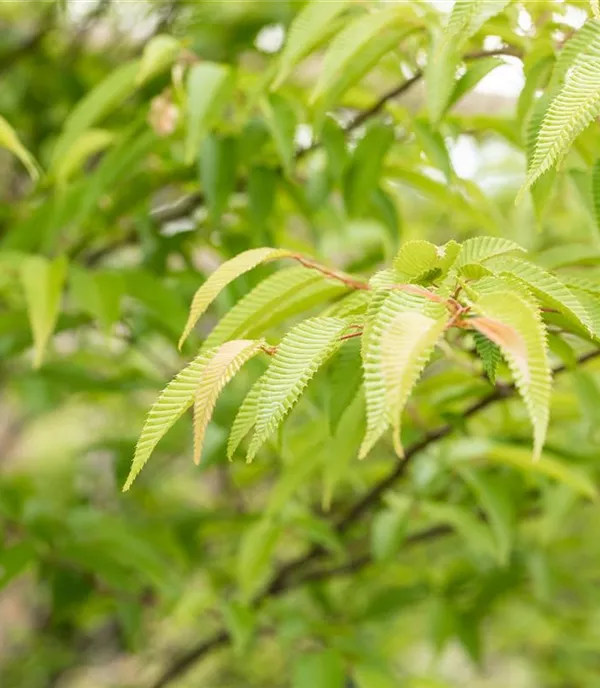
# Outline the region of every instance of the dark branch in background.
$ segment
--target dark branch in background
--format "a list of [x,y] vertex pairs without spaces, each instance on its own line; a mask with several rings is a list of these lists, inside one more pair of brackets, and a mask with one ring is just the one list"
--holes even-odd
[[[274,576],[267,587],[254,601],[254,606],[258,607],[266,601],[309,582],[326,581],[338,576],[350,574],[367,567],[373,561],[368,553],[336,567],[309,570],[313,561],[323,558],[327,552],[322,548],[315,546],[304,555],[283,565]],[[407,449],[404,459],[397,462],[394,469],[371,488],[362,498],[358,500],[338,522],[334,528],[338,534],[345,534],[373,507],[379,503],[383,494],[404,476],[412,460],[425,449],[451,434],[455,428],[448,423],[428,433],[421,439]],[[227,630],[222,630],[210,638],[192,648],[173,661],[153,684],[151,688],[164,688],[211,652],[230,643],[230,638]],[[511,397],[515,392],[515,386],[506,384],[497,386],[492,392],[469,407],[462,415],[466,418],[472,417],[495,403]],[[405,543],[411,545],[432,540],[450,533],[451,529],[445,526],[439,526],[411,535]],[[591,360],[600,357],[600,350],[595,350],[578,358],[578,365],[582,365]],[[564,364],[554,369],[555,376],[568,370]]]

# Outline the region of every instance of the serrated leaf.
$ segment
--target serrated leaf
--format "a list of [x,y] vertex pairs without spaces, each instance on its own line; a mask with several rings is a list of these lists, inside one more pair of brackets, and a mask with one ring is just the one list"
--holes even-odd
[[492,385],[496,385],[496,373],[498,364],[502,357],[499,347],[493,342],[480,332],[474,332],[474,340],[476,351],[482,362],[484,371]]
[[378,186],[384,159],[394,141],[394,136],[392,128],[380,122],[375,122],[367,128],[364,136],[359,142],[354,151],[344,179],[344,199],[345,205],[350,215],[355,217],[360,215],[368,205],[371,195]]
[[439,261],[438,247],[430,242],[423,240],[411,240],[403,243],[393,262],[393,266],[400,282],[409,282],[418,281],[436,267]]
[[286,42],[280,57],[279,68],[272,87],[274,89],[278,88],[287,78],[295,66],[304,58],[330,37],[337,27],[335,21],[340,14],[345,10],[348,4],[348,0],[341,0],[334,2],[322,2],[322,0],[312,0],[303,7],[291,23]]
[[65,257],[61,256],[52,261],[40,256],[29,255],[19,265],[20,280],[24,291],[28,316],[32,331],[34,346],[34,358],[33,365],[37,368],[42,364],[47,345],[57,322],[62,294],[67,274],[67,261]]
[[362,383],[361,343],[359,339],[355,338],[344,342],[331,365],[328,378],[329,382],[328,387],[330,399],[329,404],[329,422],[334,433],[342,416],[355,397]]
[[235,188],[237,159],[237,140],[232,137],[222,137],[215,134],[208,134],[201,145],[198,163],[201,184],[212,220],[218,223],[227,206],[229,199]]
[[431,317],[436,315],[440,317],[445,307],[433,303],[420,296],[401,292],[389,292],[382,290],[373,295],[367,316],[367,320],[362,337],[362,351],[365,392],[367,407],[367,427],[364,439],[359,452],[359,457],[363,459],[387,429],[392,421],[396,422],[390,411],[389,402],[390,398],[388,381],[382,363],[383,358],[382,344],[394,320],[402,313],[416,313]]
[[438,122],[447,107],[455,87],[455,79],[457,68],[461,58],[461,52],[465,44],[483,25],[488,20],[500,12],[509,4],[510,0],[456,0],[453,6],[447,23],[438,41],[434,42],[431,48],[426,77],[427,99],[428,108],[431,120],[434,124]]
[[297,124],[297,117],[294,109],[289,101],[277,93],[271,93],[262,102],[263,111],[285,171],[289,176],[293,170],[295,155],[295,135]]
[[172,65],[176,59],[181,49],[180,42],[172,36],[164,34],[160,34],[151,38],[145,46],[143,51],[135,81],[136,85],[140,85],[166,69]]
[[398,313],[387,329],[383,333],[381,341],[381,368],[385,384],[387,404],[393,430],[394,447],[399,457],[403,455],[400,434],[402,413],[411,392],[428,361],[436,344],[442,336],[450,317],[449,312],[444,312],[435,319],[418,312]]
[[215,349],[200,354],[189,364],[167,385],[151,408],[137,443],[131,468],[122,491],[128,491],[135,479],[149,458],[159,441],[193,403],[195,394],[204,369],[216,351]]
[[210,276],[194,295],[188,319],[179,342],[179,347],[181,347],[204,312],[224,287],[238,277],[262,263],[293,255],[289,250],[271,248],[259,248],[248,250],[225,262],[214,272]]
[[248,450],[248,461],[252,459],[265,441],[277,428],[285,416],[296,403],[307,385],[319,368],[340,345],[339,338],[347,327],[346,322],[337,318],[325,318],[321,317],[306,320],[293,327],[283,338],[262,380],[255,431]]
[[[587,22],[584,46],[578,46],[576,56],[566,69],[564,81],[550,100],[537,134],[534,155],[528,170],[527,178],[520,192],[519,197],[546,172],[556,165],[565,156],[575,139],[592,121],[600,111],[600,22],[594,21]],[[556,69],[564,68],[559,58]]]
[[225,65],[207,62],[200,62],[192,66],[189,70],[186,84],[188,99],[187,108],[188,122],[187,137],[185,143],[185,163],[191,164],[199,152],[202,141],[207,132],[220,114],[233,88],[233,76],[230,68]]
[[474,310],[485,317],[471,319],[472,326],[499,346],[513,374],[517,388],[524,400],[533,426],[534,436],[533,459],[539,459],[545,439],[548,424],[551,380],[551,375],[546,346],[546,332],[539,311],[527,300],[515,293],[506,291],[487,294],[481,297],[474,306]]
[[600,158],[594,164],[592,171],[592,190],[594,214],[597,229],[600,230]]
[[585,308],[573,292],[555,276],[533,263],[507,256],[485,263],[495,272],[501,275],[505,273],[513,276],[524,283],[542,303],[559,311],[585,329],[591,332],[592,324]]
[[72,110],[64,123],[63,130],[55,145],[52,156],[52,165],[59,164],[62,158],[84,131],[98,123],[133,92],[135,79],[138,72],[140,62],[136,60],[122,65],[91,90]]
[[34,157],[23,145],[14,129],[5,118],[0,115],[0,147],[7,149],[21,161],[27,170],[31,178],[35,180],[39,178],[41,169]]
[[227,447],[227,458],[231,460],[241,442],[255,425],[258,411],[258,403],[261,393],[262,381],[260,377],[251,388],[238,410],[230,431]]
[[[334,39],[324,58],[321,72],[311,98],[312,102],[316,104],[320,113],[324,113],[349,87],[355,83],[378,62],[383,55],[397,45],[406,30],[407,16],[404,8],[394,7],[371,13],[363,14],[351,21]],[[405,27],[401,28],[402,23]]]
[[461,244],[461,248],[456,261],[455,267],[460,268],[465,265],[479,263],[500,255],[516,251],[524,252],[525,250],[513,241],[503,238],[487,236],[482,236],[468,239]]
[[488,518],[489,522],[497,543],[499,562],[503,565],[507,565],[513,544],[517,519],[513,500],[501,479],[486,475],[481,471],[462,466],[458,469],[460,475],[471,488]]
[[90,156],[101,152],[110,146],[115,141],[115,136],[113,132],[102,129],[88,129],[81,134],[54,164],[49,171],[56,176],[57,184],[64,185],[72,177],[74,173],[78,172]]
[[197,389],[194,398],[194,463],[199,464],[202,452],[206,430],[214,409],[218,397],[222,389],[248,360],[260,352],[265,343],[264,340],[235,340],[221,345],[207,363],[200,376]]

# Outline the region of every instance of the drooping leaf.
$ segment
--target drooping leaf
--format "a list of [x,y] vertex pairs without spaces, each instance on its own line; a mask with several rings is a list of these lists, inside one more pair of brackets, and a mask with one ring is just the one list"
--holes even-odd
[[229,66],[207,62],[200,62],[191,67],[187,76],[187,90],[188,100],[187,107],[188,123],[187,136],[185,144],[185,159],[187,164],[191,164],[199,153],[202,140],[216,119],[220,114],[233,86],[233,77]]
[[250,389],[239,408],[231,428],[227,446],[227,458],[231,460],[241,442],[255,425],[258,412],[258,404],[261,392],[262,379],[259,378]]
[[[586,35],[585,46],[579,49],[576,56],[568,68],[568,76],[560,86],[556,95],[552,95],[537,134],[535,150],[521,194],[564,157],[577,136],[590,124],[600,111],[600,22],[594,20],[587,23],[588,31]],[[562,64],[558,61],[556,69]]]
[[259,248],[247,250],[221,265],[206,281],[195,294],[192,303],[189,316],[179,343],[180,348],[189,335],[196,324],[210,304],[223,288],[235,279],[258,265],[265,262],[292,255],[288,250],[271,248]]
[[592,190],[594,214],[597,229],[600,230],[600,158],[594,164],[592,172]]
[[483,295],[473,308],[484,317],[471,319],[472,326],[499,346],[513,374],[517,388],[524,400],[533,426],[534,436],[534,458],[539,459],[545,439],[548,424],[551,380],[551,374],[546,347],[546,332],[539,311],[526,299],[512,292],[500,292]]
[[418,118],[414,120],[413,125],[419,143],[423,151],[431,164],[443,173],[447,181],[452,180],[454,173],[452,163],[443,136],[437,131],[433,130],[429,123],[423,119]]
[[297,401],[308,383],[318,370],[340,345],[340,337],[346,328],[346,321],[336,318],[325,318],[321,317],[305,320],[291,329],[282,340],[262,380],[255,431],[248,450],[248,460],[252,459],[265,441],[277,428],[285,416]]
[[497,367],[501,359],[501,353],[499,347],[487,337],[480,332],[474,332],[474,340],[476,351],[482,362],[484,371],[493,386],[496,382],[496,375]]
[[334,433],[347,407],[351,404],[362,383],[362,367],[360,350],[361,346],[358,337],[344,342],[330,367],[329,376],[329,420]]
[[27,256],[20,264],[20,277],[24,292],[28,315],[33,336],[34,348],[34,367],[38,367],[42,364],[47,345],[57,322],[62,294],[67,274],[67,260],[63,255],[52,261],[38,255]]
[[381,365],[386,391],[386,401],[392,425],[395,450],[399,457],[403,455],[400,434],[402,412],[412,390],[429,359],[436,344],[442,335],[450,317],[449,313],[443,311],[436,319],[417,312],[399,313],[383,333],[381,341]]
[[457,102],[476,87],[482,79],[483,79],[496,68],[506,64],[506,63],[501,57],[486,57],[488,58],[478,59],[468,66],[465,72],[456,82],[447,103],[446,110],[450,110]]
[[41,168],[31,153],[24,147],[15,131],[5,118],[0,115],[0,147],[7,149],[19,159],[26,168],[31,178],[35,180],[39,178]]
[[286,80],[293,69],[299,62],[317,48],[329,38],[337,28],[337,18],[347,8],[348,0],[340,0],[336,2],[323,2],[319,0],[311,0],[300,11],[296,16],[290,26],[287,39],[280,58],[279,68],[272,87],[276,89]]
[[199,355],[189,364],[167,385],[151,408],[137,443],[131,468],[122,491],[128,491],[135,479],[149,458],[159,441],[193,403],[199,382],[206,366],[217,350],[213,349]]
[[197,465],[200,461],[206,429],[212,415],[218,396],[223,388],[239,370],[245,362],[260,352],[265,340],[234,340],[221,345],[207,363],[200,376],[197,389],[194,396],[194,460]]

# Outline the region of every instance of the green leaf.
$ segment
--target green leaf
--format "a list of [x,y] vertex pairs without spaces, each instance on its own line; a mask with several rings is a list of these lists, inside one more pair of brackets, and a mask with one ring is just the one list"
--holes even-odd
[[594,215],[597,229],[600,231],[600,157],[594,164],[592,171],[592,189],[593,201]]
[[514,292],[498,292],[484,295],[473,308],[484,317],[471,319],[472,326],[499,346],[509,365],[518,390],[524,400],[533,426],[534,436],[534,460],[539,458],[545,439],[548,424],[551,380],[551,373],[547,355],[546,332],[538,309],[527,300]]
[[235,188],[236,181],[237,153],[237,140],[232,137],[222,137],[215,134],[208,134],[202,143],[198,162],[202,187],[212,220],[218,223],[228,204],[229,199]]
[[321,318],[308,319],[293,327],[283,338],[262,380],[255,431],[248,450],[248,461],[252,459],[265,441],[277,428],[285,416],[298,400],[308,383],[318,370],[340,345],[340,337],[346,328],[346,322],[336,318]]
[[281,527],[268,518],[258,522],[248,529],[243,538],[238,552],[237,567],[237,578],[243,601],[247,602],[264,581],[271,569],[273,558],[272,554],[280,534]]
[[194,396],[194,462],[199,465],[206,431],[218,397],[222,389],[235,375],[248,360],[260,352],[265,343],[264,340],[235,340],[222,344],[207,363],[200,376],[197,389]]
[[200,318],[221,290],[238,277],[262,263],[293,255],[290,251],[282,249],[266,248],[259,248],[247,250],[221,265],[205,282],[194,295],[189,316],[179,343],[180,349]]
[[262,166],[253,166],[248,173],[248,215],[251,223],[256,231],[264,232],[265,226],[268,222],[273,210],[278,182],[278,175],[273,169]]
[[366,209],[371,195],[378,186],[384,159],[390,148],[394,139],[392,128],[382,123],[374,122],[367,130],[364,136],[359,142],[352,156],[346,175],[344,183],[344,197],[346,208],[351,216],[358,216]]
[[180,41],[172,36],[164,34],[160,34],[151,38],[144,47],[137,74],[135,80],[136,85],[141,85],[168,68],[174,63],[181,49]]
[[443,523],[448,525],[460,535],[474,554],[482,554],[496,560],[497,555],[496,544],[487,526],[463,507],[447,503],[425,501],[419,503],[419,507],[423,514],[434,521]]
[[90,156],[97,154],[109,147],[115,141],[115,136],[112,132],[102,129],[88,129],[82,133],[53,165],[50,169],[50,173],[55,174],[57,185],[65,185],[74,174],[80,171],[83,166]]
[[106,271],[87,271],[79,269],[71,271],[70,279],[71,295],[82,310],[89,313],[93,318],[97,319],[99,324],[106,334],[110,334],[114,324],[118,321],[121,314],[121,302],[124,291],[124,284],[121,273]]
[[380,562],[389,561],[400,549],[405,539],[409,522],[409,514],[412,504],[408,499],[400,506],[395,504],[375,516],[371,529],[371,550],[374,560]]
[[140,63],[136,60],[125,64],[118,68],[95,87],[83,98],[71,112],[64,123],[63,130],[55,145],[52,156],[52,166],[59,164],[63,157],[70,148],[85,131],[100,121],[125,100],[134,90],[135,79],[138,72]]
[[431,47],[426,76],[427,103],[431,121],[436,124],[446,110],[455,88],[455,80],[457,69],[461,59],[461,51],[470,38],[491,18],[502,11],[509,4],[510,0],[456,0],[453,6],[447,23],[438,41],[434,41]]
[[442,135],[437,131],[432,130],[431,126],[424,120],[418,118],[414,120],[413,125],[419,143],[423,151],[431,164],[442,172],[449,182],[454,176],[454,172],[448,151]]
[[349,154],[346,143],[346,135],[344,130],[337,121],[328,115],[325,120],[321,133],[321,141],[327,156],[328,166],[331,176],[339,185],[342,181],[349,161]]
[[438,267],[440,256],[437,246],[425,240],[412,240],[403,243],[393,262],[393,266],[398,276],[399,281],[404,282],[419,282]]
[[222,613],[226,625],[232,638],[232,643],[234,651],[238,656],[244,654],[250,645],[255,635],[257,624],[256,614],[252,608],[234,601],[228,603],[224,603],[222,607]]
[[523,248],[514,242],[504,238],[486,236],[482,236],[466,240],[461,244],[461,248],[456,263],[457,268],[467,265],[484,262],[491,258],[516,251],[525,252]]
[[484,335],[476,331],[474,334],[474,340],[476,351],[482,362],[484,371],[492,385],[496,385],[496,375],[497,367],[502,357],[499,347]]
[[480,81],[495,69],[500,66],[507,65],[506,61],[499,57],[494,56],[476,60],[468,66],[464,74],[456,82],[446,105],[446,111],[450,110],[455,104],[478,85]]
[[230,431],[227,447],[227,456],[230,461],[241,442],[255,425],[258,412],[258,404],[261,393],[262,378],[254,383],[238,410]]
[[347,8],[348,0],[341,0],[334,2],[322,2],[322,0],[313,0],[305,5],[296,16],[290,25],[287,39],[279,61],[279,68],[275,79],[272,88],[276,89],[286,80],[293,69],[299,62],[332,36],[337,27],[336,19]]
[[381,367],[385,384],[388,413],[391,419],[395,449],[399,457],[403,455],[400,434],[402,413],[410,394],[423,370],[427,364],[435,346],[445,331],[450,315],[442,308],[442,313],[433,318],[418,312],[399,313],[383,333],[381,340]]
[[9,583],[37,561],[39,558],[31,542],[27,541],[8,546],[5,545],[0,553],[0,591]]
[[323,651],[300,655],[293,669],[292,688],[344,688],[345,680],[345,673],[342,659],[338,653],[332,650],[323,650]]
[[288,100],[276,93],[271,93],[262,102],[263,111],[285,171],[287,175],[291,175],[293,169],[295,157],[295,135],[297,123],[297,117],[294,109]]
[[24,291],[27,310],[33,336],[34,348],[34,367],[41,367],[48,342],[54,330],[58,318],[62,294],[67,274],[67,259],[63,256],[50,261],[43,257],[30,255],[20,263],[20,278]]
[[219,116],[233,88],[233,76],[231,70],[228,66],[209,62],[200,62],[191,67],[187,76],[187,90],[188,100],[187,109],[188,123],[187,136],[185,144],[185,160],[187,164],[191,164],[199,153],[202,141],[207,132]]
[[19,159],[26,168],[31,178],[35,180],[39,179],[41,168],[31,153],[24,147],[15,131],[5,118],[0,115],[0,147],[7,149]]
[[514,541],[517,516],[512,497],[500,477],[489,476],[480,471],[459,465],[459,474],[472,489],[487,517],[495,537],[498,549],[498,560],[503,566],[508,563]]
[[167,432],[194,402],[194,397],[206,366],[216,351],[214,349],[199,355],[174,378],[161,393],[149,412],[137,443],[131,468],[122,491],[128,491],[135,479],[149,458],[157,444]]
[[330,367],[328,378],[329,402],[329,419],[332,431],[335,432],[342,416],[358,392],[362,383],[361,343],[357,337],[344,342]]
[[407,17],[406,7],[393,7],[370,13],[366,13],[354,19],[335,37],[324,58],[320,75],[310,100],[315,104],[319,113],[325,113],[333,103],[337,102],[343,94],[376,64],[382,56],[397,46],[406,31]]
[[576,138],[593,120],[600,112],[600,22],[592,21],[587,24],[589,35],[583,47],[568,68],[568,76],[557,92],[551,99],[543,118],[537,134],[534,156],[529,166],[526,180],[520,192],[519,197],[546,172],[558,163],[566,154]]

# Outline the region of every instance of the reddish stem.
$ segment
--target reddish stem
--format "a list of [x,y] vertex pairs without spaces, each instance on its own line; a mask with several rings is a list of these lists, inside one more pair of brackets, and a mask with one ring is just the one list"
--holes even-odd
[[317,271],[333,279],[340,281],[350,288],[355,289],[369,290],[370,288],[369,283],[354,279],[349,276],[327,268],[298,254],[291,256],[303,266]]

